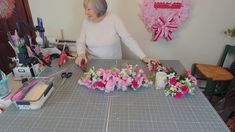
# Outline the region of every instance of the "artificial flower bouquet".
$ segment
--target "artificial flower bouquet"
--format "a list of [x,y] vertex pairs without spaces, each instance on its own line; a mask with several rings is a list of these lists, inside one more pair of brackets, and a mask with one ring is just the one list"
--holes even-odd
[[178,75],[176,71],[172,68],[169,68],[164,66],[160,63],[155,61],[151,61],[148,65],[148,67],[149,71],[164,72],[167,74],[167,78],[166,85],[164,89],[166,95],[174,96],[176,98],[181,98],[185,95],[188,94],[193,95],[194,93],[195,88],[197,85],[197,79],[193,76],[192,76],[190,71],[187,71],[181,75]]
[[115,90],[120,90],[125,91],[129,88],[136,90],[141,87],[149,87],[152,83],[153,82],[149,81],[145,74],[143,69],[138,69],[138,67],[137,65],[133,66],[133,65],[126,64],[125,67],[120,70],[117,68],[105,69],[101,68],[97,70],[96,71],[94,67],[84,74],[84,76],[77,82],[81,85],[85,86],[90,89],[94,89],[92,90],[98,89],[104,91],[105,93],[109,93]]

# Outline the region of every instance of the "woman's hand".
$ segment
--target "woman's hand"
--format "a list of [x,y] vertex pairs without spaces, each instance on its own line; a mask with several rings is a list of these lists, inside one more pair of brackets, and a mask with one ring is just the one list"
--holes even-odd
[[150,61],[154,61],[160,63],[160,61],[156,58],[151,57],[147,56],[145,56],[142,60],[146,63],[150,63]]
[[88,61],[87,56],[86,58],[86,54],[82,54],[80,55],[75,59],[75,63],[81,67],[81,68],[85,68]]

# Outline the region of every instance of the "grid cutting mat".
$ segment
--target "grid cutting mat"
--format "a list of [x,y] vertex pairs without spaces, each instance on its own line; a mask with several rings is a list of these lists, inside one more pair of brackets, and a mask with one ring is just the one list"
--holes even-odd
[[[60,75],[54,78],[55,89],[51,96],[40,110],[28,111],[18,110],[13,104],[7,111],[0,115],[0,131],[11,132],[25,132],[29,131],[36,132],[48,131],[53,132],[62,132],[66,131],[71,132],[159,132],[206,132],[225,132],[229,130],[216,112],[201,92],[197,90],[195,96],[186,96],[185,98],[177,100],[170,96],[166,97],[163,90],[156,90],[153,88],[142,88],[135,91],[130,90],[126,92],[116,91],[110,94],[106,94],[100,91],[94,91],[78,85],[77,81],[83,73],[75,64],[67,64],[60,68],[47,68],[42,75],[50,74],[62,69],[66,69],[73,72],[73,76],[66,81],[63,86],[59,87],[61,80]],[[133,64],[138,64],[141,68],[146,69],[146,65],[141,63],[140,61],[122,60],[94,60],[88,65],[97,68],[103,67],[108,68],[115,66],[120,68],[122,64],[126,63]],[[161,61],[166,65],[174,67],[178,72],[182,72],[184,69],[179,61]]]

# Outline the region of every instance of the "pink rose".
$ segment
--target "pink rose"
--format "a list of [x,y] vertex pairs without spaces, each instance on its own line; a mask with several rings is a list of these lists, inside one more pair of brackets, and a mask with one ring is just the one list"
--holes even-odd
[[144,70],[143,69],[139,69],[139,73],[138,71],[139,74],[144,74]]
[[184,84],[181,88],[182,92],[185,94],[189,92],[189,88],[185,85]]
[[151,67],[151,71],[155,71],[157,67],[155,65]]
[[182,85],[180,82],[176,82],[175,86],[177,87],[181,87]]
[[169,82],[171,85],[175,85],[177,82],[176,77],[174,77],[170,79]]
[[191,76],[191,80],[192,80],[194,85],[196,86],[198,83],[197,79],[193,76]]
[[98,82],[96,82],[96,86],[99,88],[103,88],[104,87],[104,83],[100,81]]
[[139,86],[139,85],[138,81],[135,80],[132,82],[133,88],[137,89]]
[[183,94],[180,92],[176,92],[174,96],[175,98],[179,99],[183,97]]

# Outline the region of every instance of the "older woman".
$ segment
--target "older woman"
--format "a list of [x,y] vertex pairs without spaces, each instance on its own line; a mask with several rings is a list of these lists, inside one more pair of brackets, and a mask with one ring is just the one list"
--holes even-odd
[[93,59],[121,59],[122,57],[121,45],[120,38],[121,38],[125,45],[134,53],[141,59],[145,62],[149,62],[151,58],[146,56],[138,45],[137,43],[127,31],[119,17],[109,12],[107,12],[107,5],[106,0],[84,0],[83,4],[87,17],[83,22],[81,33],[80,37],[77,42],[77,48],[78,56],[76,60],[75,61],[77,64],[81,66],[82,60],[86,60],[85,61],[86,64],[88,60],[87,57]]

